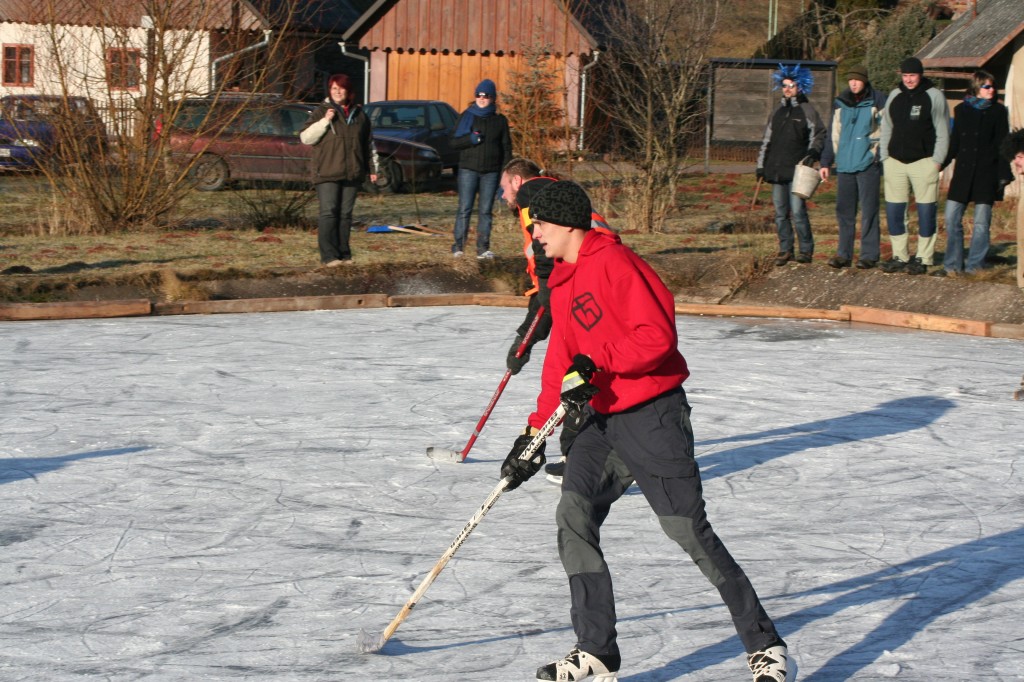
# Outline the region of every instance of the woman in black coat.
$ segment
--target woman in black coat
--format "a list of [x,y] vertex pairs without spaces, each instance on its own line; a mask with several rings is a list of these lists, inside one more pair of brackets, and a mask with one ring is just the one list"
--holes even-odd
[[451,148],[460,150],[457,184],[459,201],[454,230],[453,257],[463,256],[473,204],[479,195],[476,253],[478,259],[493,259],[494,255],[489,248],[494,203],[502,169],[512,158],[510,131],[506,117],[497,112],[496,102],[497,94],[495,82],[485,78],[475,89],[475,100],[461,115],[457,125],[451,136]]
[[[989,232],[993,203],[1003,199],[1003,188],[1013,179],[1009,164],[999,153],[1000,144],[1010,131],[1007,108],[997,101],[993,75],[983,71],[976,71],[973,76],[964,101],[955,107],[953,128],[950,137],[950,147],[943,167],[955,161],[953,175],[947,195],[945,218],[947,242],[943,269],[936,272],[938,276],[963,272],[974,273],[983,267],[989,246]],[[975,203],[973,230],[966,262],[964,256],[964,239],[962,221],[967,204]]]

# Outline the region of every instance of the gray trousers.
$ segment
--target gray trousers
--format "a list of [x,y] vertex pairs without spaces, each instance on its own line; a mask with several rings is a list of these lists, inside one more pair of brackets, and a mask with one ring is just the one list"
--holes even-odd
[[849,260],[853,259],[856,230],[856,216],[859,204],[861,212],[861,240],[860,259],[878,262],[880,258],[880,198],[881,168],[880,164],[872,164],[865,170],[854,173],[837,173],[836,213],[839,232],[837,256]]
[[609,570],[600,547],[600,529],[614,503],[635,480],[667,535],[681,546],[719,592],[748,654],[782,641],[745,574],[713,530],[707,518],[698,468],[694,459],[692,431],[689,419],[690,407],[681,388],[615,415],[602,415],[588,410],[588,417],[572,445],[563,478],[562,493],[556,512],[559,554],[569,579],[572,622],[580,649],[595,654],[618,654],[614,597]]

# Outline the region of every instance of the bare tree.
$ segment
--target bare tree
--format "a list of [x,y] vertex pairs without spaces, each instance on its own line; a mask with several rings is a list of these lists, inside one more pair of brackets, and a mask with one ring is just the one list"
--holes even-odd
[[708,53],[719,16],[719,0],[612,0],[608,2],[590,2],[589,9],[609,31],[607,52],[602,53],[593,82],[598,83],[597,107],[623,131],[628,146],[628,156],[634,160],[641,173],[624,181],[627,227],[643,232],[659,231],[675,203],[676,187],[684,166],[689,139],[703,123],[706,74]]
[[888,11],[884,7],[890,0],[814,0],[801,15],[757,51],[756,56],[769,57],[777,59],[816,60],[826,60],[833,59],[840,62],[854,63],[862,61],[868,48],[875,40],[881,23]]
[[[227,97],[232,91],[279,92],[290,76],[281,72],[277,65],[301,63],[300,54],[314,49],[308,43],[299,47],[289,33],[298,7],[310,4],[295,0],[281,2],[273,17],[252,12],[252,3],[198,0],[39,0],[27,37],[38,47],[36,80],[43,93],[59,95],[65,104],[51,115],[60,144],[43,168],[51,189],[54,204],[52,232],[100,232],[156,226],[191,189],[191,180],[204,148],[231,126],[240,109],[227,116],[195,122],[196,157],[172,162],[167,149],[167,125],[180,113],[183,100],[190,96]],[[73,105],[82,96],[98,107],[103,121],[84,130],[82,116]]]
[[565,88],[559,83],[559,72],[552,66],[551,49],[549,45],[534,45],[522,50],[522,67],[508,73],[508,92],[503,94],[504,112],[509,119],[513,148],[519,156],[532,159],[543,167],[551,165],[556,151],[566,148],[571,130],[566,124],[565,113],[559,103],[565,100]]

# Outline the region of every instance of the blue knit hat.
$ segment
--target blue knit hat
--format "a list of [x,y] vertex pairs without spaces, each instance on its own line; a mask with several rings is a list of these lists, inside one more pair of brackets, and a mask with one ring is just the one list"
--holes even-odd
[[489,79],[485,79],[477,85],[474,95],[481,94],[486,94],[493,98],[496,97],[497,92],[495,83]]

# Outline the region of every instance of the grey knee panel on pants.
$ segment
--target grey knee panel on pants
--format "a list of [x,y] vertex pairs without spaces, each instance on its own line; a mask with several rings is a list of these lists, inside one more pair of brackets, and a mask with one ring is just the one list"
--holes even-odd
[[673,540],[683,548],[705,576],[715,587],[720,587],[726,579],[716,566],[697,536],[692,519],[684,517],[668,517],[658,516],[660,524],[667,536]]
[[578,494],[570,491],[563,491],[556,509],[556,521],[558,529],[557,539],[559,555],[568,576],[589,573],[599,573],[607,570],[603,555],[599,548],[599,538],[595,536],[597,532],[597,526],[593,520],[593,507],[587,500]]

